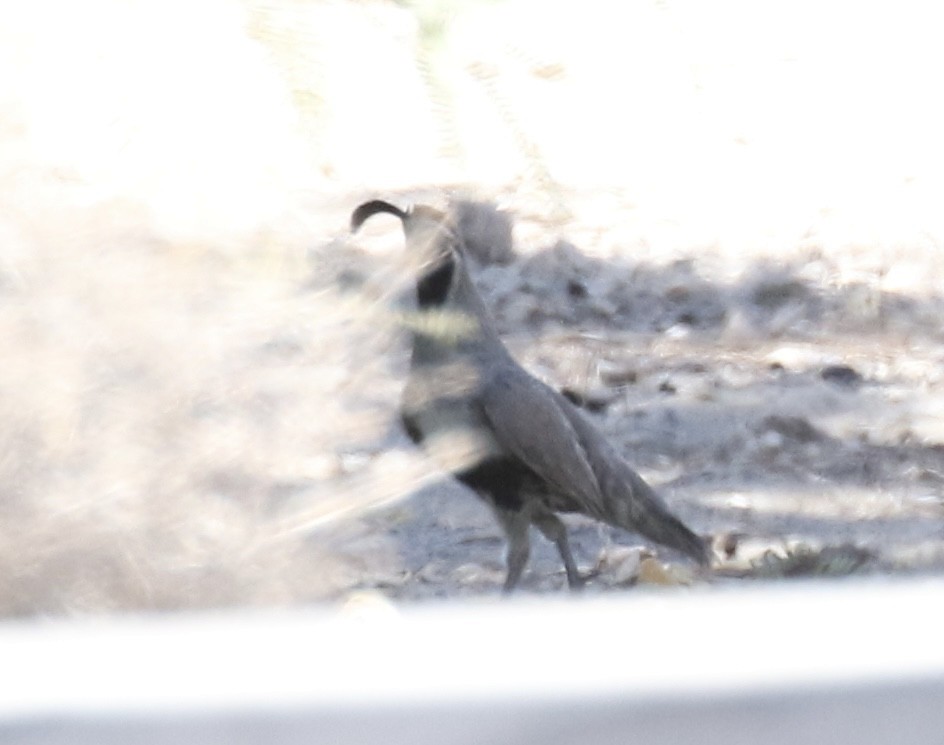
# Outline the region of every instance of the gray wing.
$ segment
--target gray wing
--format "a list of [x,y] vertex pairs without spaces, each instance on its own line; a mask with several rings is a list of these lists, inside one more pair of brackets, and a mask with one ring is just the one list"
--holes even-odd
[[599,483],[579,435],[564,410],[567,400],[522,370],[508,367],[489,377],[481,391],[481,401],[485,415],[497,440],[503,448],[519,459],[547,483],[551,490],[577,501],[583,512],[598,518],[603,501]]
[[710,561],[710,552],[705,542],[669,511],[663,500],[611,447],[600,433],[562,396],[519,369],[508,367],[493,375],[482,389],[481,398],[485,414],[496,438],[503,448],[522,461],[547,483],[551,509],[558,511],[579,511],[610,524],[634,531],[680,551],[706,566]]

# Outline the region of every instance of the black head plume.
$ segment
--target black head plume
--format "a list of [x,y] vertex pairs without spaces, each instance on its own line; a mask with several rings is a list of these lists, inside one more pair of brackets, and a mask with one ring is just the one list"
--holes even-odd
[[366,220],[378,213],[388,213],[400,218],[403,222],[407,218],[408,213],[395,206],[383,200],[372,200],[362,204],[353,211],[351,218],[351,231],[356,232]]
[[350,225],[353,233],[368,219],[377,213],[389,213],[401,219],[410,252],[421,261],[417,282],[417,296],[421,309],[443,305],[447,300],[455,275],[458,252],[458,239],[448,215],[427,205],[415,205],[405,211],[383,200],[374,200],[365,203],[356,208],[352,214]]

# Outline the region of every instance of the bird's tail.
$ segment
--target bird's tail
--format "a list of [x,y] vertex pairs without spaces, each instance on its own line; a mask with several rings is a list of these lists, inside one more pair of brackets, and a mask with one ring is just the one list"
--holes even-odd
[[655,515],[650,512],[637,526],[638,531],[649,538],[669,547],[679,551],[689,557],[702,566],[708,566],[711,561],[711,552],[707,541],[693,532],[679,519],[667,511],[663,511],[661,514]]
[[639,533],[646,537],[663,545],[681,552],[702,566],[707,566],[711,563],[712,553],[707,541],[696,534],[674,515],[650,486],[636,473],[627,468],[631,473],[630,482],[633,490],[629,500],[619,500],[624,506],[620,509],[615,510],[616,514],[628,512],[628,519],[620,526]]

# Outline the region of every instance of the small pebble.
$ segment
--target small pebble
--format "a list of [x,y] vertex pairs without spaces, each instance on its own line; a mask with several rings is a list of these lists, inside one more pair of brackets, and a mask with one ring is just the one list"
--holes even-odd
[[841,385],[850,386],[857,386],[863,382],[862,376],[854,369],[846,365],[830,365],[822,370],[820,375],[823,380]]

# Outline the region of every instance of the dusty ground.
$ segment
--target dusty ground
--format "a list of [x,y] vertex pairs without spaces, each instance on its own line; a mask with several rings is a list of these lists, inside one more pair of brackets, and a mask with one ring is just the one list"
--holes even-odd
[[[393,312],[407,290],[397,227],[380,220],[353,243],[344,231],[350,209],[369,195],[444,203],[463,196],[497,203],[514,221],[514,258],[476,273],[510,347],[535,374],[587,401],[591,415],[697,530],[729,539],[724,571],[696,583],[801,573],[941,571],[944,567],[944,390],[941,113],[931,92],[942,61],[928,21],[918,10],[855,17],[798,4],[789,14],[760,15],[748,4],[652,3],[621,12],[590,3],[576,17],[523,2],[414,5],[374,2],[137,4],[102,0],[78,11],[52,2],[3,12],[0,48],[11,77],[1,100],[0,178],[5,194],[0,220],[0,513],[0,612],[11,615],[320,601],[371,588],[396,599],[495,593],[501,575],[501,539],[486,510],[457,486],[443,483],[394,425],[407,348]],[[639,579],[635,536],[572,520],[579,562],[600,572],[590,591],[617,591]],[[551,548],[537,539],[528,589],[554,591],[563,581]]]
[[[922,301],[872,284],[843,282],[835,263],[813,243],[792,261],[727,265],[718,255],[712,257],[714,276],[702,270],[697,256],[656,264],[634,260],[632,249],[606,258],[591,256],[570,242],[554,241],[551,227],[546,246],[507,265],[482,268],[477,277],[509,345],[532,372],[579,397],[593,417],[651,481],[659,484],[677,510],[703,533],[716,536],[719,553],[724,556],[718,574],[725,577],[841,574],[850,571],[909,572],[944,568],[943,524],[944,450],[939,441],[943,349],[938,321],[942,299],[933,292]],[[370,583],[406,597],[486,591],[500,581],[500,540],[487,512],[460,487],[440,483],[365,521],[366,535],[395,538],[397,561],[369,571]],[[634,538],[580,519],[571,520],[582,565],[602,570],[595,584],[609,586],[637,578],[634,555],[615,547],[633,545]],[[564,581],[553,550],[545,544],[538,556],[536,588],[560,586]],[[397,447],[409,448],[403,437],[390,436]],[[899,255],[898,267],[918,258]]]

